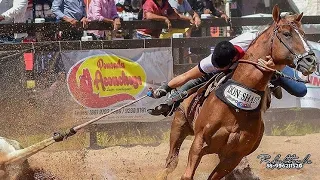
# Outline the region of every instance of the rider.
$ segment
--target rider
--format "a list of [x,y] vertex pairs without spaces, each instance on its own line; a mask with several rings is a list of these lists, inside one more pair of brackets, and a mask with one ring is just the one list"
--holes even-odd
[[[181,87],[173,93],[166,99],[165,103],[158,106],[153,109],[149,109],[148,113],[152,115],[161,115],[167,116],[172,114],[172,106],[173,104],[182,102],[188,95],[187,91],[192,88],[209,80],[216,73],[228,70],[232,66],[237,64],[236,61],[240,59],[244,56],[245,52],[252,41],[257,37],[257,33],[253,32],[248,32],[228,41],[223,41],[217,44],[212,54],[200,61],[198,65],[190,70],[172,79],[168,84],[164,84],[154,91],[151,96],[154,98],[160,98],[164,96],[172,90],[176,88]],[[274,77],[271,81],[275,88],[273,88],[274,95],[279,99],[282,97],[280,85],[282,87],[291,94],[298,97],[302,97],[306,95],[307,91],[307,86],[303,83],[281,77]],[[281,72],[289,76],[294,77],[294,71],[290,67],[286,66]],[[271,63],[271,57],[267,55],[266,59],[266,63]]]

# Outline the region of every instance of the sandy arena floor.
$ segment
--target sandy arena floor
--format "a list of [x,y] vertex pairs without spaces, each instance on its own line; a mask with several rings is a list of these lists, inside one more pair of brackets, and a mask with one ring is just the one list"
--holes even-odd
[[[56,152],[41,152],[28,159],[33,167],[41,167],[63,180],[80,180],[84,179],[88,180],[113,179],[137,179],[149,180],[154,179],[163,166],[168,152],[169,143],[163,143],[158,146],[154,147],[137,146],[128,148],[122,147],[113,147],[100,150],[84,150]],[[291,180],[320,180],[320,153],[319,149],[320,145],[320,134],[312,134],[312,135],[289,137],[277,136],[264,136],[260,147],[252,154],[248,156],[248,160],[254,171],[262,180],[266,179]],[[265,168],[265,164],[261,164],[256,156],[262,153],[270,154],[273,157],[279,153],[284,156],[290,153],[296,153],[302,160],[307,154],[311,154],[312,164],[307,164],[302,170],[286,170],[282,169],[278,170],[269,170]],[[199,167],[196,173],[195,179],[198,180],[206,179],[209,174],[217,163],[217,159],[215,155],[208,155],[203,158]],[[168,178],[174,180],[178,179],[183,173],[187,158],[187,154],[192,141],[186,140],[181,149],[179,165],[172,175]]]

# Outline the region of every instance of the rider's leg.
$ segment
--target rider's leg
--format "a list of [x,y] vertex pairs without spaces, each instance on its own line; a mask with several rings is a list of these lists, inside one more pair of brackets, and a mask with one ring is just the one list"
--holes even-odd
[[[305,84],[302,82],[298,82],[287,78],[281,77],[280,77],[275,80],[271,81],[271,83],[275,86],[280,86],[285,89],[288,93],[297,97],[301,97],[305,96],[307,92],[307,88]],[[294,72],[295,74],[294,70],[287,66],[285,66],[285,68],[281,71],[285,74],[292,77],[296,76],[297,77],[299,78],[297,74],[295,75]]]
[[180,103],[186,98],[190,95],[187,91],[209,80],[213,75],[214,74],[207,74],[199,78],[195,79],[189,81],[176,91],[169,95],[170,96],[166,99],[165,103],[158,106],[153,109],[149,109],[148,112],[149,114],[154,115],[162,115],[167,116],[168,114],[172,109],[172,105],[176,103]]
[[195,87],[209,80],[213,75],[214,74],[207,74],[199,78],[195,79],[189,81],[178,89],[178,91],[182,92],[187,91],[194,87]]

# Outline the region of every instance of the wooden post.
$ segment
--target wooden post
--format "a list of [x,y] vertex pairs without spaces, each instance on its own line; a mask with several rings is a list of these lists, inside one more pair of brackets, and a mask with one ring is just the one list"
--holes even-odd
[[89,133],[89,140],[90,138],[89,145],[89,149],[101,149],[101,148],[97,143],[97,134],[96,132],[91,130]]

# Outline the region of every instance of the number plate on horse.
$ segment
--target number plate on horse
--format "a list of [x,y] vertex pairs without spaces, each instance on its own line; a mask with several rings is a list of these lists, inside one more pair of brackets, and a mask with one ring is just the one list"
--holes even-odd
[[261,100],[261,96],[249,90],[234,84],[229,84],[225,89],[223,94],[227,101],[229,102],[240,109],[245,110],[252,110],[256,109],[259,105]]

